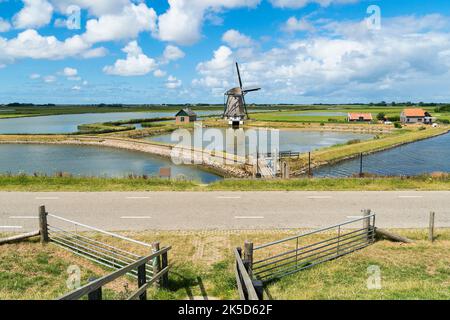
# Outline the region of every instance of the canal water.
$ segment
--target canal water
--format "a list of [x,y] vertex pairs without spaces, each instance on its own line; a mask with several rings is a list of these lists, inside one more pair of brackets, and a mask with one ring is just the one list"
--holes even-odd
[[[368,173],[385,176],[412,176],[429,173],[438,172],[450,172],[450,134],[446,134],[438,137],[409,144],[397,148],[363,157],[363,172]],[[351,160],[320,168],[314,172],[314,175],[320,177],[344,177],[359,173],[360,167],[360,158]]]
[[[176,114],[173,112],[122,112],[120,113],[101,113],[79,114],[66,115],[46,116],[21,118],[5,119],[0,119],[0,134],[59,134],[73,133],[78,131],[78,126],[84,124],[100,123],[107,122],[125,120],[151,118],[172,117]],[[201,111],[197,112],[198,116],[203,116],[220,114],[220,111],[216,110],[209,111]]]
[[203,170],[198,167],[184,166],[176,166],[170,160],[143,153],[117,149],[89,146],[49,145],[7,145],[0,145],[0,173],[8,173],[17,174],[24,173],[28,174],[39,173],[50,175],[60,172],[69,173],[76,176],[115,177],[125,177],[130,174],[141,175],[158,176],[160,167],[172,167],[172,177],[209,183],[222,179],[222,177]]
[[[267,138],[267,142],[262,142],[263,140],[259,138],[259,143],[266,143],[266,148],[268,152],[272,151],[274,147],[281,152],[288,151],[304,153],[318,149],[339,144],[344,144],[351,140],[369,140],[375,135],[367,134],[336,132],[305,131],[295,130],[279,130],[279,146],[273,145],[271,140],[272,134],[268,129]],[[226,131],[231,129],[219,128],[203,129],[203,148],[209,147],[212,149],[226,151],[229,146],[237,148],[237,140],[231,140],[226,138]],[[169,144],[177,144],[178,141],[172,139],[172,134],[166,134],[164,135],[156,136],[145,138],[147,140]],[[248,154],[250,141],[247,137],[245,144],[246,149]],[[216,136],[216,132],[222,139],[211,139],[211,136]],[[254,129],[258,136],[262,129]],[[192,134],[191,142],[193,145],[194,134]],[[243,132],[248,134],[251,129]]]

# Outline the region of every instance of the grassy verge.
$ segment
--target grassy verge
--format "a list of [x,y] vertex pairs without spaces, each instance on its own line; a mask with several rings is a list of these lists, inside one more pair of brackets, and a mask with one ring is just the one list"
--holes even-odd
[[83,191],[87,192],[102,191],[183,191],[192,190],[198,187],[198,183],[187,181],[171,181],[166,179],[150,178],[102,178],[98,177],[88,178],[82,178],[66,176],[55,177],[41,176],[29,176],[22,175],[18,176],[0,176],[0,191],[26,191],[30,192],[49,191]]
[[[426,230],[395,230],[400,234],[415,240],[414,244],[403,244],[381,241],[363,250],[285,278],[269,285],[267,289],[271,299],[450,299],[450,229],[438,229],[438,240],[433,244],[426,242]],[[189,299],[206,296],[210,299],[238,299],[233,268],[232,247],[241,246],[247,238],[257,244],[264,243],[296,234],[299,230],[283,231],[268,231],[174,232],[155,232],[123,233],[126,235],[145,242],[160,241],[162,245],[173,245],[168,258],[172,265],[169,289],[160,291],[149,290],[149,299]],[[53,245],[43,247],[35,241],[26,243],[3,246],[0,252],[0,299],[47,299],[54,298],[67,291],[65,284],[67,276],[66,270],[69,265],[79,265],[83,281],[93,275],[105,275],[108,271],[73,255]],[[367,268],[374,265],[380,267],[382,280],[382,290],[368,290],[366,285],[368,276]],[[124,297],[124,280],[130,291],[135,281],[127,278],[109,288],[108,298],[120,299]],[[319,236],[311,241],[320,240]]]
[[278,180],[225,180],[214,183],[208,186],[208,190],[225,191],[383,191],[406,190],[420,190],[427,191],[450,190],[450,176],[443,175],[439,177],[426,176],[406,178],[395,177],[385,178],[325,178]]
[[[68,270],[70,266],[77,266],[81,272],[81,284],[86,284],[92,277],[97,278],[110,272],[110,271],[85,259],[80,258],[53,245],[41,246],[37,240],[33,240],[18,244],[2,246],[0,252],[0,300],[47,300],[54,299],[62,295],[71,291],[67,286],[67,281],[69,278],[69,274]],[[123,283],[115,282],[108,286],[104,292],[106,299],[119,299],[123,296],[124,287]],[[130,279],[124,279],[128,283]]]
[[429,191],[450,190],[450,176],[445,174],[440,175],[412,177],[406,178],[395,177],[387,178],[325,178],[277,180],[232,179],[228,179],[205,185],[192,181],[173,181],[155,178],[134,177],[130,178],[89,178],[65,176],[28,176],[22,175],[18,176],[0,175],[0,191],[44,192],[71,191],[87,192],[102,191],[383,191],[406,190],[418,190]]

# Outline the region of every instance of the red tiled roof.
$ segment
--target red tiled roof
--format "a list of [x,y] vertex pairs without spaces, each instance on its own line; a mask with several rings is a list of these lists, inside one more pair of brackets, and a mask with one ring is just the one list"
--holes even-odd
[[348,116],[350,120],[358,120],[362,118],[365,120],[373,120],[373,117],[371,113],[349,113]]
[[425,115],[426,111],[422,109],[415,108],[411,108],[409,109],[405,109],[403,112],[403,114],[407,117],[425,117]]

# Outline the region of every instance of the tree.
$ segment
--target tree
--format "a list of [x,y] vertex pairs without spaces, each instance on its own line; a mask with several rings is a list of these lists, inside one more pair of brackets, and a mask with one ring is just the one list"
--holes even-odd
[[378,112],[377,119],[380,121],[384,121],[386,118],[386,114],[382,112],[380,112],[379,114]]

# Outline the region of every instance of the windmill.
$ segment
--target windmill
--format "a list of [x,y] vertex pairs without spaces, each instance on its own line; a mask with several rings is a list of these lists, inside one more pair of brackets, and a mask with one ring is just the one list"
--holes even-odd
[[225,107],[224,118],[229,120],[230,124],[234,126],[238,126],[244,123],[242,122],[249,118],[246,104],[245,100],[245,96],[247,93],[261,90],[261,88],[244,89],[242,81],[238,63],[236,63],[237,74],[239,82],[239,87],[231,89],[224,94],[227,98]]

